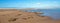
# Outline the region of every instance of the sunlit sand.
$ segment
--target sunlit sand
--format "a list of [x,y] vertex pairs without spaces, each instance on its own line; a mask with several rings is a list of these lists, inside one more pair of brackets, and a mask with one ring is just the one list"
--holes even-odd
[[9,10],[4,9],[3,11],[3,8],[0,12],[0,23],[60,23],[60,21],[53,21],[51,17],[45,16],[41,16],[41,15],[39,16],[37,15],[42,13],[32,12],[26,12],[15,9],[7,9]]

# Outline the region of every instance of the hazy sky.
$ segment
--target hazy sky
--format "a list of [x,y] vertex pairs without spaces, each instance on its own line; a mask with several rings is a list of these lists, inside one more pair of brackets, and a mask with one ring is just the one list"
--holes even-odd
[[7,7],[11,8],[10,7],[14,8],[18,7],[16,8],[60,8],[60,0],[0,0],[0,8],[9,8]]

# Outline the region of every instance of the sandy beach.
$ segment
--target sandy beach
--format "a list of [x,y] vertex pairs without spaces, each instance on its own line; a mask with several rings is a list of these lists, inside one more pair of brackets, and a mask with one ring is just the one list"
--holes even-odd
[[12,10],[14,9],[10,9],[8,10],[0,10],[0,23],[60,23],[60,21],[53,21],[51,17],[45,16],[39,16],[37,15],[42,13],[32,12],[23,12],[19,10],[14,10],[16,9]]

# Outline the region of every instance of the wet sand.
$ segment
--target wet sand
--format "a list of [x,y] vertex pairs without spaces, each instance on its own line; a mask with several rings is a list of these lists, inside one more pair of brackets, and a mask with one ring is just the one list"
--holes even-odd
[[38,12],[34,13],[36,12],[23,12],[18,10],[14,10],[13,12],[13,10],[7,11],[2,11],[1,9],[0,14],[0,23],[60,23],[60,21],[53,21],[51,17],[45,16],[39,16],[37,15],[42,13],[36,13]]

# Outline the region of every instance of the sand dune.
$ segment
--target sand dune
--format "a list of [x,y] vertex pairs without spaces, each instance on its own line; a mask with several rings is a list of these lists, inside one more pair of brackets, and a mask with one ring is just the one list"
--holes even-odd
[[60,21],[53,21],[52,18],[51,18],[47,16],[39,16],[37,15],[41,13],[29,12],[24,12],[17,10],[14,11],[8,11],[0,12],[0,23],[60,23]]

